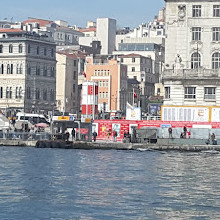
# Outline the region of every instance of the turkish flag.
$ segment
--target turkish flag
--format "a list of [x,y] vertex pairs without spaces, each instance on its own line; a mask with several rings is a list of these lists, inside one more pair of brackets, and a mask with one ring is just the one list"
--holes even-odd
[[86,79],[86,73],[83,71],[82,73]]
[[134,98],[137,98],[137,95],[134,91]]

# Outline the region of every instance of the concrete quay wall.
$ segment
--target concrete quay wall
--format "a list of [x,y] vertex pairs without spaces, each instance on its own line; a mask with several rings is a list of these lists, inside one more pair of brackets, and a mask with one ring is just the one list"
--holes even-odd
[[26,147],[49,148],[53,148],[74,149],[95,150],[95,149],[104,150],[138,150],[143,151],[147,150],[164,151],[190,151],[194,152],[214,150],[215,151],[220,151],[220,145],[209,145],[193,144],[195,145],[183,144],[166,143],[160,144],[138,143],[133,143],[111,142],[95,142],[97,143],[91,142],[85,142],[79,141],[75,142],[53,141],[33,141],[27,140],[29,141],[15,140],[0,140],[0,146],[15,146]]

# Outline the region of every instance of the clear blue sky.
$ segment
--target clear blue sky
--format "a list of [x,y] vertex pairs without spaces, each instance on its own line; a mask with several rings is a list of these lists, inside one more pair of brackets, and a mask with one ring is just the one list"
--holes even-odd
[[113,18],[117,20],[117,27],[123,27],[128,26],[133,28],[137,26],[138,24],[145,23],[153,19],[154,15],[157,15],[159,10],[165,5],[163,0],[35,0],[37,1],[29,0],[5,0],[4,3],[2,1],[1,7],[0,20],[7,18],[8,20],[19,21],[25,20],[29,17],[34,17],[55,20],[66,20],[69,24],[73,25],[77,25],[82,27],[86,26],[87,21],[90,20],[95,21],[97,17],[108,17]]

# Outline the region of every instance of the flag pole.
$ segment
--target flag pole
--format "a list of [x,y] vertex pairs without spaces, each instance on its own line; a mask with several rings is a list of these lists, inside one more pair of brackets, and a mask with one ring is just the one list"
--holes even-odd
[[133,89],[133,108],[134,106],[134,87]]

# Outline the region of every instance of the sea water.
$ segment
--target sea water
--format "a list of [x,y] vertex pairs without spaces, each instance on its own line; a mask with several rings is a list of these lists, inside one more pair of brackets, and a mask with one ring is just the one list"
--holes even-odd
[[0,147],[0,220],[18,220],[52,219],[67,220],[71,219],[82,220],[113,220],[121,219],[125,220],[132,219],[142,220],[176,219],[220,219],[220,153],[211,151],[196,153],[145,151],[91,150],[40,149],[34,148],[7,147]]

